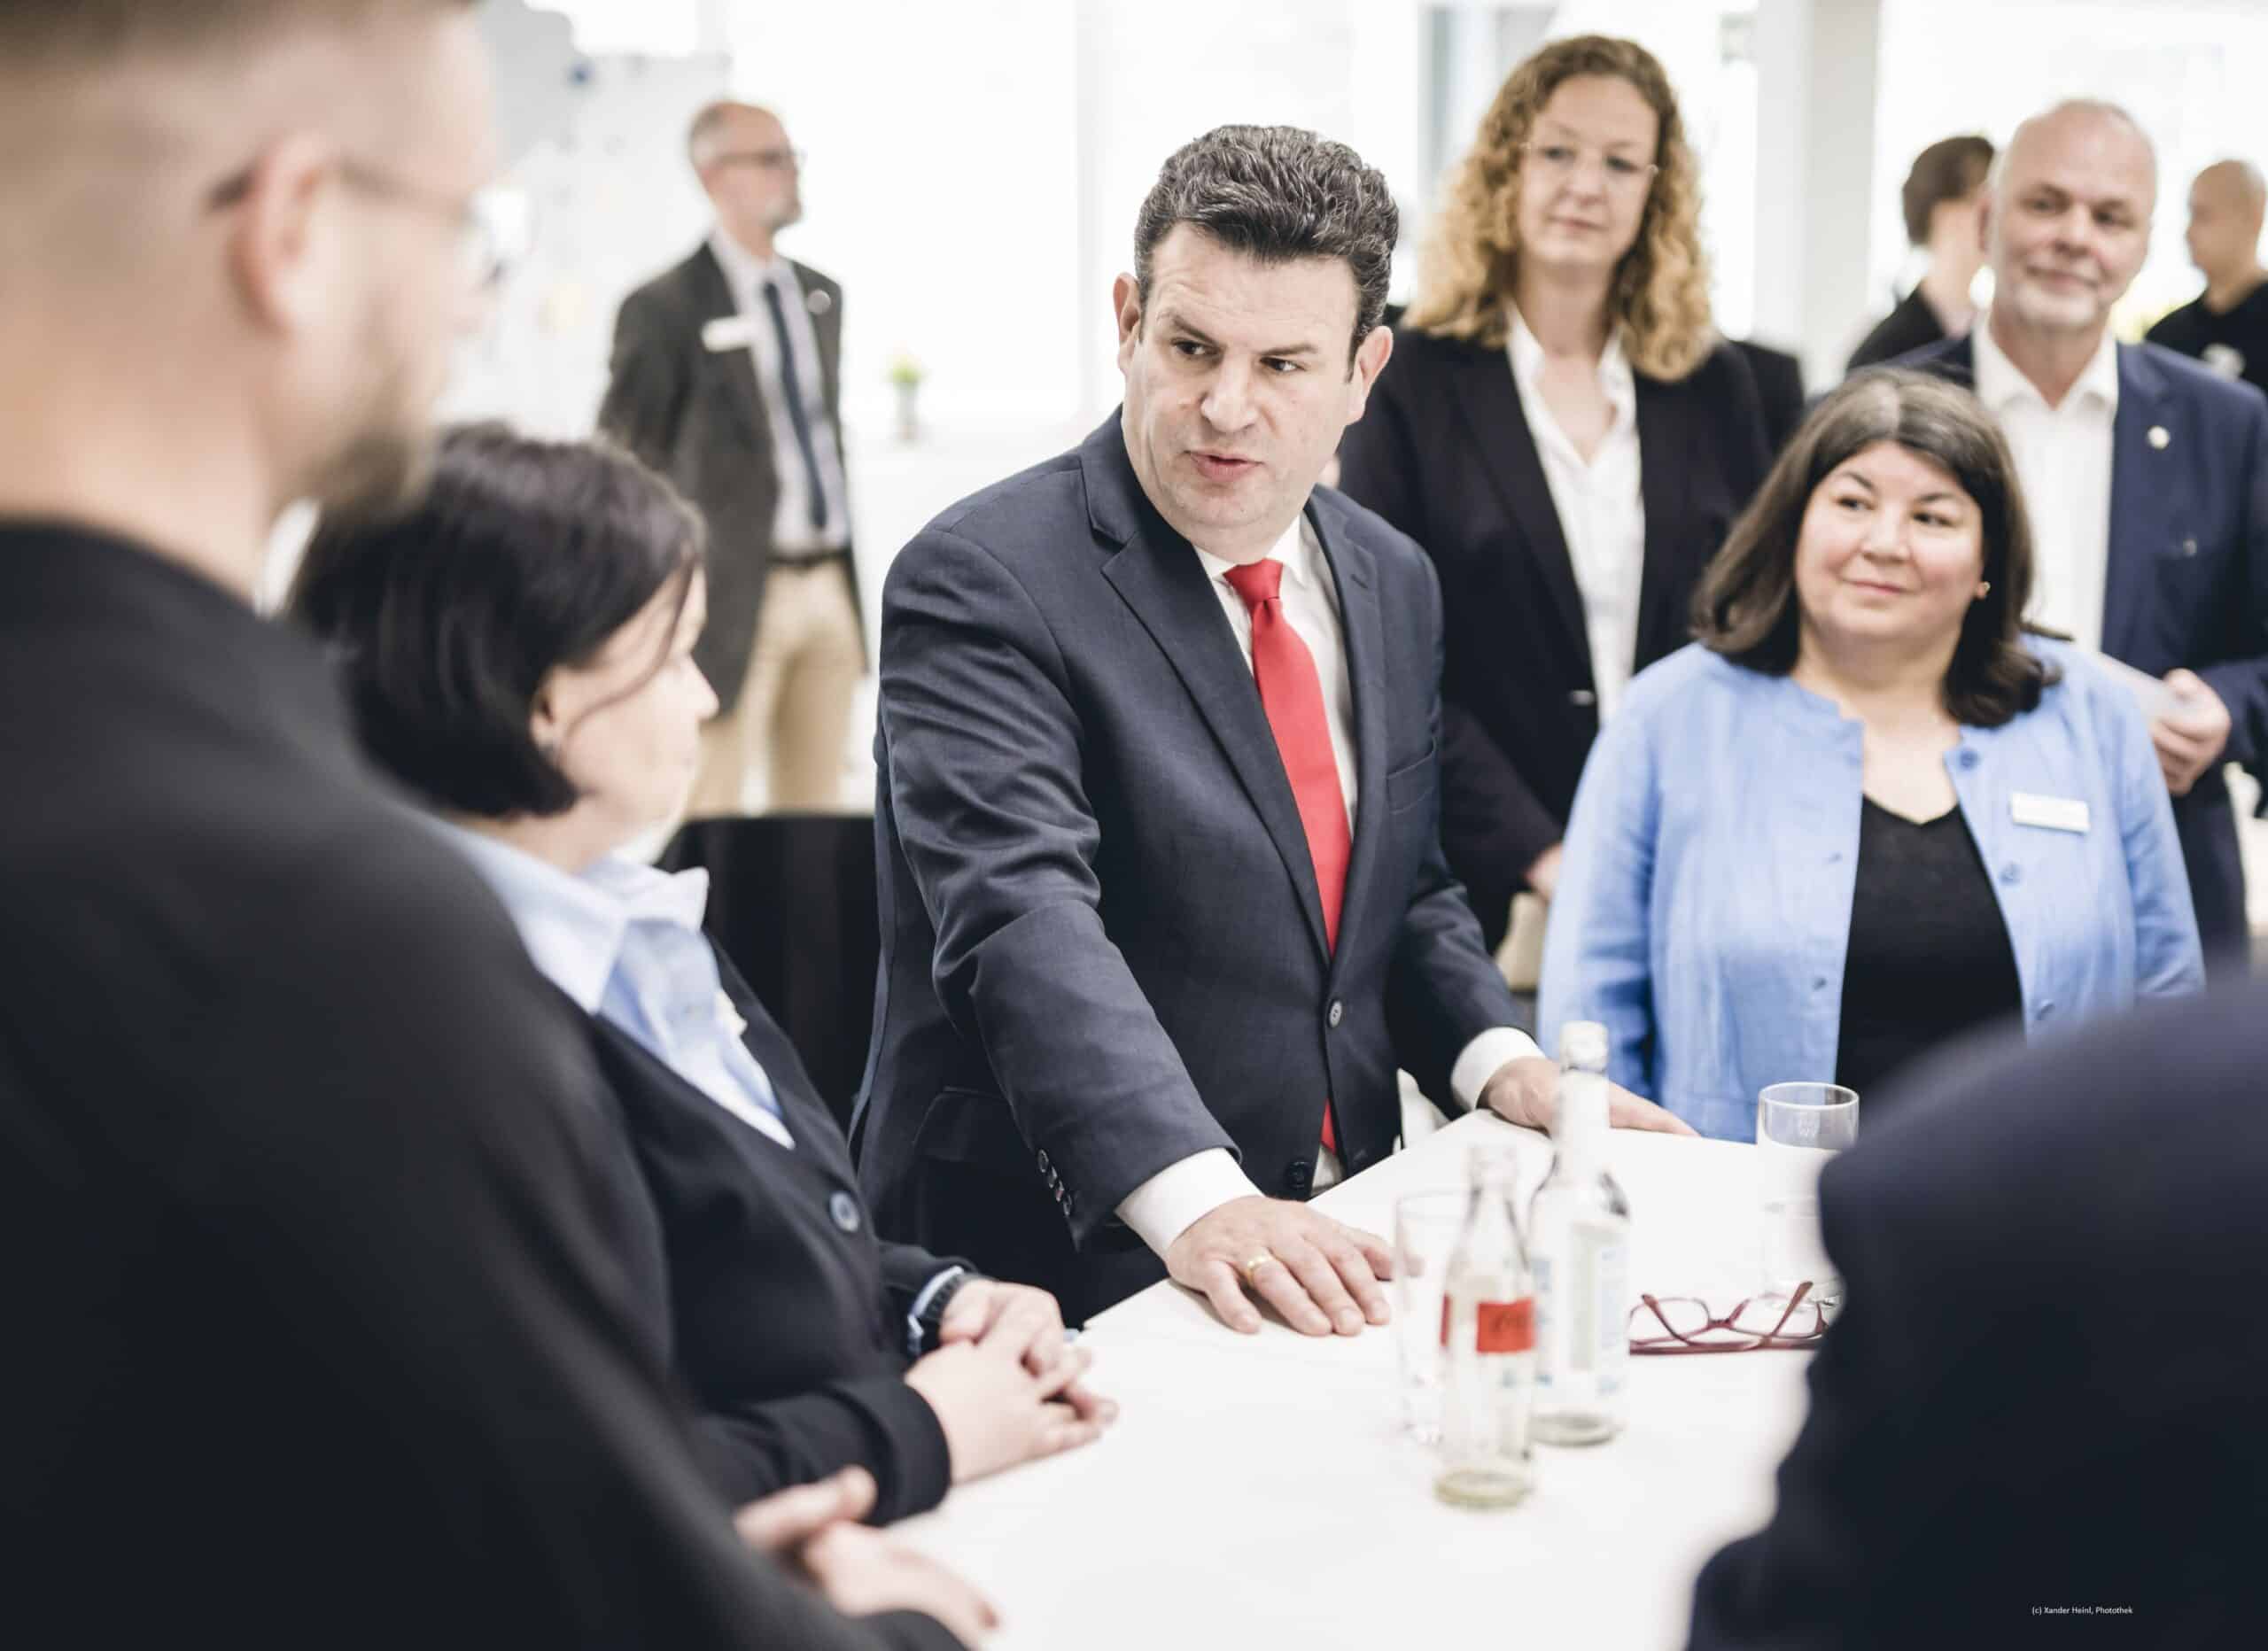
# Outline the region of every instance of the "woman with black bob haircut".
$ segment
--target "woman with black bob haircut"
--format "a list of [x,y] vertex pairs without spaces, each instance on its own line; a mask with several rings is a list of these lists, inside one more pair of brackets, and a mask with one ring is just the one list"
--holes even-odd
[[678,817],[694,779],[700,725],[718,706],[690,654],[705,613],[701,521],[666,484],[625,453],[602,444],[537,442],[491,423],[447,434],[428,497],[408,515],[378,523],[325,522],[312,539],[288,606],[334,650],[359,733],[376,763],[426,803],[513,915],[535,966],[586,1012],[620,1143],[625,1263],[641,1309],[698,1406],[719,1489],[739,1501],[859,1465],[875,1477],[877,1523],[930,1508],[956,1483],[1091,1440],[1116,1408],[1083,1386],[1087,1352],[1068,1346],[1054,1299],[913,1248],[878,1241],[859,1197],[845,1143],[788,1041],[701,929],[707,873],[665,874],[624,857],[624,845]]
[[1609,1026],[1612,1078],[1719,1138],[1752,1139],[1758,1091],[1775,1081],[1833,1080],[1868,1096],[1915,1056],[1974,1024],[2010,1015],[2034,1036],[2147,997],[2195,991],[2203,982],[2197,933],[2170,805],[2140,706],[2074,648],[2023,627],[2034,574],[2030,526],[2008,448],[1969,391],[1908,371],[1862,373],[1825,399],[1797,433],[1696,590],[1696,642],[1642,673],[1588,763],[1573,810],[1563,889],[1546,951],[1540,1023],[1595,1019]]

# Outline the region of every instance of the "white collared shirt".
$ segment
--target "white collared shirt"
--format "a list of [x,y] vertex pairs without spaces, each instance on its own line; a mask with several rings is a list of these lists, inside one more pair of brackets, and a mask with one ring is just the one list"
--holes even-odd
[[[719,228],[709,240],[748,328],[757,380],[766,406],[779,493],[772,538],[774,548],[797,554],[844,548],[850,542],[849,508],[839,442],[826,405],[822,362],[806,294],[791,262],[778,255],[759,260]],[[765,284],[777,285],[827,508],[824,532],[814,533],[810,523],[806,469],[786,407],[778,337],[762,291]]]
[[1507,305],[1510,327],[1507,353],[1582,599],[1598,717],[1604,725],[1634,673],[1643,570],[1645,529],[1635,378],[1618,331],[1611,335],[1597,365],[1598,382],[1612,409],[1612,422],[1590,459],[1585,460],[1541,394],[1545,352],[1514,306]]
[[795,1146],[767,1076],[741,1039],[743,1024],[724,992],[713,950],[700,926],[709,891],[708,873],[698,869],[672,874],[612,856],[576,875],[487,835],[439,820],[434,824],[479,872],[510,915],[537,969],[586,1012],[617,1027],[726,1112],[784,1147]]
[[2058,407],[2049,408],[2040,392],[1997,345],[1986,314],[1979,317],[1971,333],[1977,396],[1999,421],[2010,446],[2033,530],[2036,585],[2027,617],[2049,629],[2070,634],[2085,650],[2101,650],[2107,583],[2118,378],[2116,341],[2107,328],[2096,353]]
[[[1351,684],[1335,579],[1303,511],[1266,554],[1285,567],[1279,592],[1286,619],[1313,656],[1329,717],[1333,753],[1352,832],[1358,801]],[[1209,1149],[1177,1162],[1140,1184],[1118,1205],[1115,1213],[1161,1259],[1184,1230],[1217,1207],[1238,1198],[1263,1196],[1227,1150]],[[1476,1105],[1486,1081],[1505,1061],[1541,1053],[1533,1040],[1515,1027],[1496,1027],[1480,1033],[1460,1052],[1450,1078],[1455,1097],[1467,1108]],[[1252,664],[1251,616],[1243,598],[1224,577],[1236,564],[1195,548],[1249,668]],[[1314,1190],[1320,1192],[1340,1179],[1340,1166],[1319,1147]]]

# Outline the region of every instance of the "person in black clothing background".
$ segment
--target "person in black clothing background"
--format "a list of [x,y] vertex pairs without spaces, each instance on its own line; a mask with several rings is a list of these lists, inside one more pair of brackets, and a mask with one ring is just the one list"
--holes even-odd
[[368,778],[315,648],[250,609],[268,532],[289,500],[377,508],[415,495],[455,324],[473,321],[490,255],[475,197],[494,164],[485,64],[470,4],[455,0],[78,0],[0,10],[0,1284],[9,1314],[10,1397],[0,1416],[0,1639],[19,1644],[150,1645],[221,1633],[231,1646],[944,1647],[983,1633],[991,1613],[957,1580],[842,1521],[868,1492],[840,1484],[751,1509],[742,1539],[711,1487],[617,1257],[626,1209],[606,1193],[621,1158],[584,1031],[538,976],[480,880]]
[[786,1036],[700,926],[708,872],[664,873],[627,857],[625,845],[677,817],[695,780],[702,722],[718,705],[693,653],[706,612],[702,521],[666,482],[610,444],[544,443],[485,424],[448,433],[425,502],[384,523],[324,523],[306,551],[289,606],[335,653],[364,746],[377,764],[430,806],[516,920],[536,965],[586,1017],[593,1050],[636,1155],[625,1250],[640,1301],[656,1319],[700,1415],[722,1489],[737,1502],[858,1465],[875,1478],[877,1523],[936,1507],[949,1485],[1093,1438],[1115,1410],[1078,1384],[1090,1353],[1068,1346],[1054,1299],[910,1245],[881,1242],[860,1198],[846,1143]]
[[2264,269],[2257,252],[2268,206],[2268,182],[2249,162],[2232,159],[2215,163],[2200,173],[2191,187],[2186,242],[2193,263],[2206,278],[2206,289],[2196,299],[2171,312],[2150,329],[2147,340],[2201,360],[2225,376],[2238,377],[2268,391],[2268,269]]
[[1980,136],[1946,138],[1924,149],[1913,163],[1900,197],[1903,216],[1911,246],[1927,251],[1930,265],[1920,281],[1860,345],[1848,360],[1847,370],[1891,362],[1911,353],[1967,331],[1976,314],[1969,291],[1984,260],[1982,210],[1985,182],[1994,158],[1993,144]]
[[1496,97],[1458,174],[1423,279],[1363,418],[1341,442],[1341,488],[1417,540],[1433,559],[1442,584],[1446,636],[1441,766],[1443,846],[1493,947],[1505,934],[1513,895],[1527,888],[1548,899],[1557,883],[1560,839],[1589,744],[1633,671],[1684,644],[1693,584],[1767,468],[1762,413],[1748,364],[1711,329],[1695,164],[1665,72],[1635,43],[1588,35],[1551,43],[1516,68]]

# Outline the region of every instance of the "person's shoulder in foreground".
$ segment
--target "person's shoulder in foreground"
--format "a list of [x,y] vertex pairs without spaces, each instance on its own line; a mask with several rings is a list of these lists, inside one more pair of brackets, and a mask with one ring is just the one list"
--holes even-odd
[[2260,1112],[2268,1058],[2268,988],[2246,982],[2100,1024],[2061,1043],[1969,1042],[1910,1079],[1912,1102],[1829,1167],[1821,1189],[1827,1247],[1846,1282],[1848,1303],[1813,1365],[1810,1418],[1782,1469],[1774,1523],[1713,1559],[1697,1585],[1694,1647],[1909,1645],[1926,1629],[1954,1632],[1957,1643],[2004,1644],[2028,1631],[2032,1616],[2091,1608],[2152,1646],[2228,1646],[2256,1639],[2264,1586],[2257,1554],[2268,1435],[2247,1422],[2268,1378],[2268,1314],[2256,1310],[2268,1240],[2268,1128]]

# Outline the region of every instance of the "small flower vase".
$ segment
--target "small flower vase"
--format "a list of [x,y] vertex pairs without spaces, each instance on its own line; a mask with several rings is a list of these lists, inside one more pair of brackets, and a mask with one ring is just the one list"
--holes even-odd
[[899,381],[895,384],[897,410],[896,432],[898,442],[909,444],[919,440],[920,432],[918,413],[919,381]]

